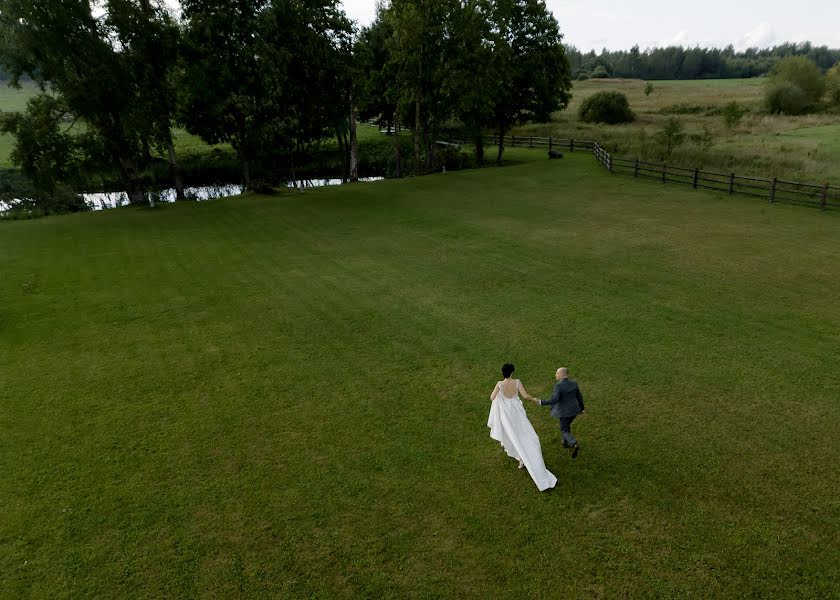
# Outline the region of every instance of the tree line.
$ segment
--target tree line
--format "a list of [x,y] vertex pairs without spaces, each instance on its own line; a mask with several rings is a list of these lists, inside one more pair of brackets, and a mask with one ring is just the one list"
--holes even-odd
[[684,48],[680,46],[673,46],[640,50],[638,45],[628,50],[611,51],[604,49],[597,53],[593,50],[585,53],[574,47],[567,48],[574,78],[603,77],[637,78],[650,80],[685,79],[749,78],[768,74],[781,59],[793,56],[801,56],[813,61],[824,72],[840,61],[840,49],[832,49],[826,46],[815,46],[809,42],[799,44],[787,43],[764,49],[752,48],[737,52],[732,45],[722,48]]
[[[210,144],[229,143],[236,155],[246,187],[253,187],[253,164],[294,166],[311,143],[334,136],[344,154],[351,180],[356,177],[359,160],[355,133],[357,118],[376,119],[393,132],[395,161],[419,173],[435,169],[438,135],[447,122],[457,118],[476,141],[478,161],[483,160],[482,129],[493,127],[502,135],[512,127],[527,120],[545,120],[568,103],[572,75],[558,24],[542,0],[394,0],[378,4],[375,22],[360,29],[346,17],[338,0],[183,0],[178,18],[159,0],[0,0],[0,60],[14,85],[29,76],[41,89],[23,113],[0,115],[0,131],[16,136],[12,160],[41,190],[54,190],[62,186],[78,187],[93,172],[107,168],[117,173],[132,203],[145,203],[144,169],[160,155],[166,155],[179,199],[184,197],[173,133],[180,126]],[[405,128],[411,128],[411,156],[403,157]],[[502,161],[504,148],[500,146],[496,160]]]

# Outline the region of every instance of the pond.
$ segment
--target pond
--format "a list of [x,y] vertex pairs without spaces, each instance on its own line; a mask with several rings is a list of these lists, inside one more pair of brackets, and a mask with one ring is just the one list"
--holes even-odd
[[[226,184],[224,185],[200,186],[185,188],[185,194],[189,200],[203,201],[233,196],[242,194],[244,189],[241,184]],[[127,192],[94,192],[80,194],[92,210],[101,210],[129,205]],[[321,178],[290,181],[285,184],[287,188],[296,188],[305,189],[344,184],[341,178]],[[174,187],[150,192],[151,199],[155,202],[175,202],[176,194]],[[368,182],[382,180],[382,176],[359,178],[359,182]],[[9,206],[4,202],[0,201],[0,212],[8,210]]]

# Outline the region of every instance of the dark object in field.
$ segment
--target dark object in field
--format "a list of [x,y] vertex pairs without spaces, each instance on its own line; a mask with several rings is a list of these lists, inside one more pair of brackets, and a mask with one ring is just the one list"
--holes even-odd
[[559,159],[563,158],[563,153],[555,150],[550,150],[549,149],[548,154],[549,159]]
[[270,195],[274,193],[274,189],[269,182],[263,179],[252,179],[250,187],[251,191],[260,194],[266,195]]

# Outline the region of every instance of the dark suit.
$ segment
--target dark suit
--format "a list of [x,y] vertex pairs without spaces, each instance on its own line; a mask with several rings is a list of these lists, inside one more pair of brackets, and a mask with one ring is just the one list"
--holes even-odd
[[578,442],[571,432],[571,424],[575,417],[584,410],[584,403],[582,395],[575,381],[564,378],[557,382],[549,399],[540,401],[542,405],[551,405],[551,416],[560,420],[560,424],[563,435],[563,440],[566,445],[572,446]]

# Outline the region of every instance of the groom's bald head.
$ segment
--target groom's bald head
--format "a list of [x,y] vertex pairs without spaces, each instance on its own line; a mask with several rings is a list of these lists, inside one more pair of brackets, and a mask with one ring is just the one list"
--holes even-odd
[[558,381],[560,380],[568,377],[568,369],[565,367],[561,367],[557,369],[556,374],[556,378]]

